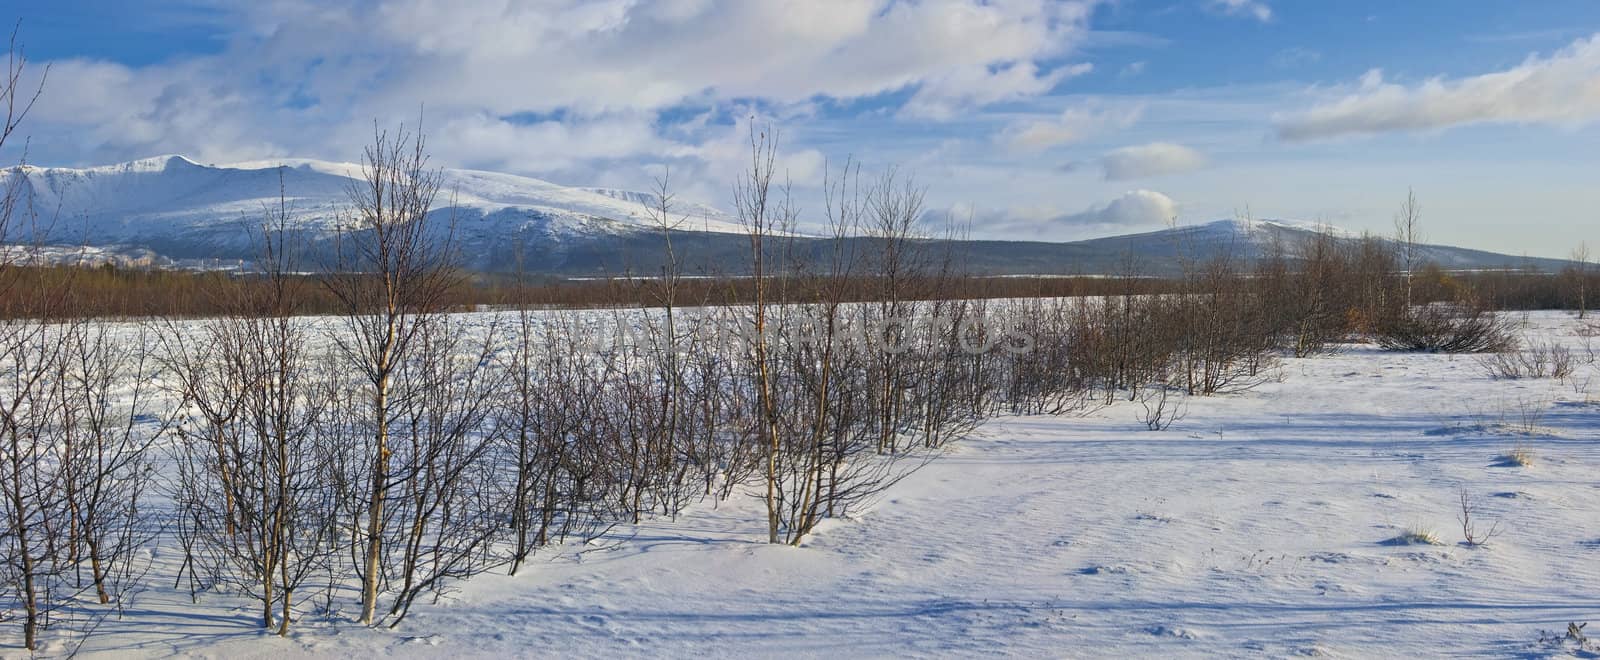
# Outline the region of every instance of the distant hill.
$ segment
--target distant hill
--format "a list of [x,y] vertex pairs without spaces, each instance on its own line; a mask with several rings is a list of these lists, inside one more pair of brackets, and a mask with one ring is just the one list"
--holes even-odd
[[[20,167],[5,170],[5,183],[15,188],[38,222],[14,222],[6,242],[54,244],[50,254],[59,261],[80,255],[89,260],[137,266],[236,268],[253,256],[246,228],[277,202],[282,189],[294,218],[314,243],[325,242],[348,221],[346,189],[361,172],[358,165],[304,159],[206,166],[181,156],[167,156],[87,169]],[[526,177],[474,170],[445,169],[435,214],[454,216],[464,258],[473,269],[569,276],[659,273],[663,259],[663,236],[649,216],[650,194],[623,190],[569,187]],[[1224,252],[1245,260],[1259,258],[1274,245],[1297,246],[1319,230],[1292,222],[1228,220],[1151,232],[1068,242],[970,240],[927,246],[943,255],[947,249],[964,271],[989,275],[1086,275],[1122,273],[1130,262],[1150,275],[1178,272],[1181,254],[1199,258]],[[689,273],[742,275],[750,246],[736,219],[715,207],[678,203],[674,209],[673,248]],[[1423,257],[1455,270],[1533,266],[1552,271],[1567,265],[1563,260],[1521,257],[1431,244],[1423,249]],[[797,236],[790,247],[797,257],[819,259],[832,247],[820,239]],[[858,250],[872,250],[873,238],[852,238]]]

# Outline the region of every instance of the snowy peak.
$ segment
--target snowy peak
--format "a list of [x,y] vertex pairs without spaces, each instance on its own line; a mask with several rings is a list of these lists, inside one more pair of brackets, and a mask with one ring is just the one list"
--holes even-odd
[[31,165],[24,165],[19,168],[25,173],[49,173],[60,175],[83,174],[81,175],[158,173],[170,170],[189,168],[199,168],[204,166],[182,155],[171,154],[134,160],[123,163],[83,168],[42,167]]
[[167,155],[152,158],[134,161],[122,165],[121,167],[129,171],[156,171],[163,172],[206,167],[182,155]]
[[1326,234],[1343,238],[1359,238],[1358,234],[1328,224],[1279,219],[1249,219],[1232,218],[1217,220],[1193,227],[1196,232],[1203,234],[1258,239],[1286,233],[1311,233]]
[[[27,224],[50,227],[48,234],[4,237],[8,242],[141,246],[177,256],[211,256],[238,258],[248,242],[244,227],[278,204],[280,194],[286,198],[293,221],[313,235],[329,235],[345,221],[348,185],[362,175],[360,165],[307,159],[276,159],[209,166],[180,155],[164,155],[111,165],[80,168],[23,166],[0,171],[7,184],[17,186],[41,222]],[[466,169],[444,169],[435,212],[457,217],[464,240],[489,245],[514,240],[561,241],[580,233],[612,234],[652,228],[648,193],[571,187],[522,176]],[[705,205],[675,203],[674,216],[688,216],[685,228],[711,232],[739,231],[737,223],[719,210]]]

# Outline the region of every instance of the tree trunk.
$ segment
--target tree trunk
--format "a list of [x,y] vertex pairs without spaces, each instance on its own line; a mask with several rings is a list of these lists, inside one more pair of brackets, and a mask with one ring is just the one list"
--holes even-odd
[[371,498],[369,503],[366,527],[366,552],[362,591],[362,611],[360,622],[366,624],[374,624],[380,580],[383,506],[386,495],[387,469],[390,452],[388,448],[388,421],[387,398],[389,382],[385,375],[379,380],[374,408],[377,428],[375,436],[376,452],[373,459]]

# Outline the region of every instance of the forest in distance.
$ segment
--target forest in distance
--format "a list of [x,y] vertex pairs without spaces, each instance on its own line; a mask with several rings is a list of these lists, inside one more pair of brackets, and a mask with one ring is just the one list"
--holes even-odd
[[[218,315],[230,311],[225,299],[234,289],[266,286],[263,274],[246,271],[198,271],[94,265],[8,265],[15,279],[32,287],[52,287],[70,279],[76,303],[63,313],[102,318],[175,317],[191,318]],[[448,293],[446,306],[459,311],[528,305],[548,309],[582,309],[657,305],[658,276],[575,278],[468,273]],[[1414,286],[1421,301],[1451,301],[1460,287],[1470,289],[1498,310],[1576,309],[1583,305],[1581,292],[1600,290],[1600,270],[1574,266],[1553,273],[1531,268],[1511,268],[1500,270],[1451,271],[1430,263],[1415,273]],[[1183,290],[1180,277],[1138,274],[1128,275],[1060,276],[985,276],[950,272],[935,280],[941,295],[962,299],[1039,298],[1175,293]],[[688,305],[738,305],[753,301],[753,285],[748,277],[681,277],[676,284]],[[338,312],[338,304],[326,290],[316,286],[318,276],[307,273],[286,276],[304,281],[296,314],[326,314]],[[880,283],[869,275],[830,278],[829,285],[844,288],[846,301],[869,301]],[[0,316],[23,317],[41,314],[30,297],[0,294]],[[1284,265],[1295,262],[1294,253],[1285,251]],[[1240,275],[1253,278],[1259,274],[1247,272]]]

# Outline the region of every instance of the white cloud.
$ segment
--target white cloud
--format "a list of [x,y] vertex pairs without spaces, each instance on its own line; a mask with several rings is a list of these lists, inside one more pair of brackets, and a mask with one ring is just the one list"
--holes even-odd
[[[672,155],[695,160],[700,166],[700,171],[707,178],[722,182],[730,182],[749,171],[752,159],[750,125],[740,124],[716,133],[697,145],[683,147]],[[813,186],[822,183],[826,159],[822,153],[814,149],[794,147],[794,133],[783,129],[762,116],[753,118],[759,131],[770,129],[776,132],[768,138],[777,140],[778,152],[775,168],[776,179],[800,186]],[[720,196],[727,196],[725,187]]]
[[1160,142],[1126,147],[1109,152],[1102,157],[1101,162],[1106,180],[1116,181],[1192,171],[1207,165],[1207,158],[1198,151],[1180,144]]
[[437,159],[483,168],[524,172],[535,174],[570,170],[584,162],[614,160],[643,155],[659,155],[669,153],[676,145],[658,136],[648,116],[618,116],[562,122],[550,120],[527,123],[515,123],[482,114],[454,117],[433,128],[428,138]]
[[[826,101],[905,97],[889,114],[942,121],[983,106],[1041,95],[1091,65],[1062,63],[1084,40],[1095,0],[546,0],[405,0],[352,4],[291,0],[264,0],[232,9],[227,47],[215,55],[193,56],[140,67],[80,59],[58,62],[29,132],[47,134],[58,161],[90,164],[176,151],[214,162],[283,156],[353,159],[373,125],[415,120],[422,108],[439,164],[504,168],[577,180],[610,176],[616,162],[716,158],[726,122],[743,118],[746,105],[768,115],[789,116]],[[723,125],[705,126],[707,115]]]
[[1109,202],[1093,205],[1081,211],[1063,213],[1057,206],[1022,206],[985,211],[968,204],[958,204],[944,210],[931,213],[930,223],[936,224],[948,218],[961,222],[971,219],[972,229],[983,237],[1028,240],[1073,240],[1099,234],[1124,233],[1164,225],[1179,215],[1179,205],[1164,193],[1144,189],[1129,190]]
[[1277,117],[1276,133],[1283,140],[1296,141],[1412,130],[1430,130],[1481,123],[1580,125],[1600,119],[1600,35],[1576,42],[1549,57],[1530,56],[1521,64],[1508,70],[1455,79],[1433,78],[1412,87],[1385,81],[1381,70],[1369,70],[1352,92],[1297,114]]
[[[61,142],[86,149],[90,158],[119,159],[180,152],[208,163],[284,155],[282,146],[273,141],[282,136],[278,131],[264,129],[249,119],[258,109],[249,94],[216,75],[207,67],[191,62],[136,68],[102,61],[71,59],[51,63],[47,82],[29,121],[69,128],[61,132]],[[32,75],[43,74],[44,66],[30,65]]]
[[432,106],[463,104],[498,113],[568,109],[597,113],[620,108],[657,109],[689,100],[758,98],[780,103],[802,102],[817,96],[848,99],[915,87],[919,105],[989,101],[1045,91],[1061,74],[1041,70],[1041,62],[1067,54],[1085,33],[1091,2],[944,0],[810,0],[699,0],[659,4],[620,0],[554,0],[538,3],[507,3],[503,1],[396,0],[374,12],[375,42],[382,55],[405,62],[407,75],[387,86],[389,94],[404,99],[427,98]]
[[1081,212],[1059,217],[1052,222],[1059,224],[1113,228],[1122,228],[1164,224],[1178,215],[1178,204],[1166,195],[1156,191],[1137,189],[1128,192],[1106,204],[1093,207]]
[[1107,106],[1100,104],[1087,104],[1068,108],[1056,117],[1042,120],[1022,120],[1013,122],[1007,126],[996,136],[997,140],[1014,151],[1025,152],[1037,152],[1084,140],[1109,131],[1125,129],[1138,122],[1144,111],[1143,105],[1121,106]]
[[1041,95],[1049,91],[1065,79],[1081,75],[1092,70],[1092,65],[1085,63],[1057,68],[1048,72],[1040,72],[1033,63],[1023,62],[993,71],[981,66],[966,67],[926,82],[902,109],[900,114],[906,117],[939,120],[951,120],[963,112],[994,103]]
[[1261,0],[1211,0],[1211,6],[1231,15],[1243,15],[1252,17],[1262,22],[1269,22],[1273,15],[1270,6]]

